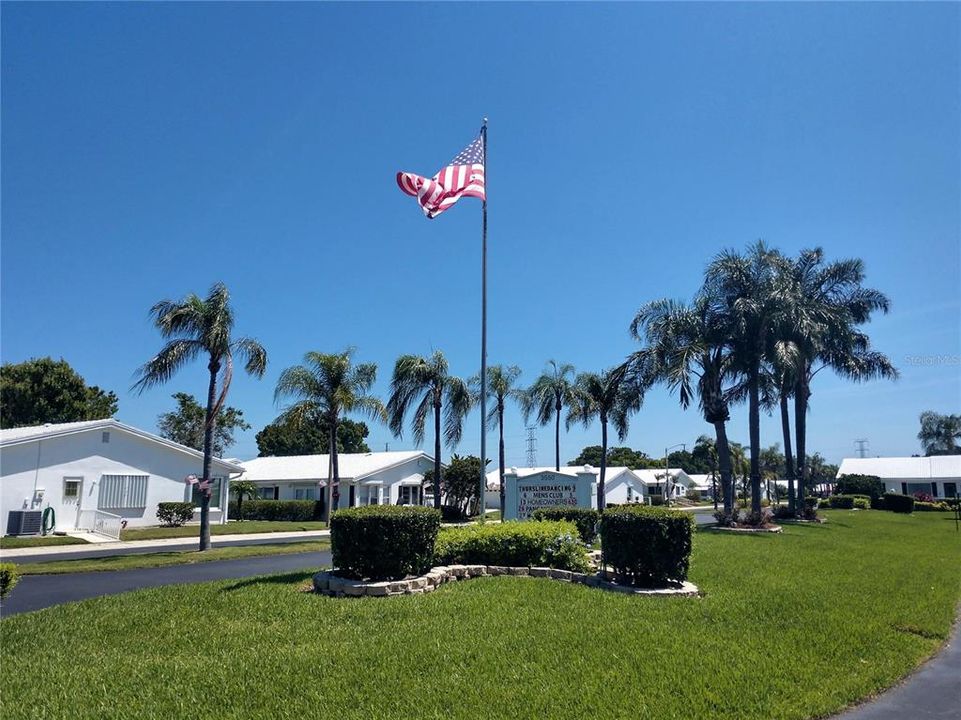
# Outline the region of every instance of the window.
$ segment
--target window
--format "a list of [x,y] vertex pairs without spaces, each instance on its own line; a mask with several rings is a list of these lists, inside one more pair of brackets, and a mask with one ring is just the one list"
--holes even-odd
[[[219,477],[211,478],[211,492],[210,507],[220,507],[220,502],[221,490],[223,482],[223,478]],[[191,501],[196,507],[200,507],[201,503],[201,493],[198,488],[199,483],[191,486]]]
[[275,486],[270,486],[268,487],[261,487],[258,491],[258,495],[260,499],[268,500],[272,500],[277,499],[278,493],[278,488]]
[[110,442],[110,434],[108,431],[104,431],[103,433],[102,431],[102,443],[106,443],[105,444]]
[[953,482],[944,482],[944,497],[949,498],[957,497],[957,483]]
[[64,478],[63,499],[66,501],[77,501],[79,498],[81,479],[70,479]]
[[398,505],[413,505],[418,504],[418,494],[419,488],[416,486],[402,486],[399,488],[398,499]]
[[910,482],[901,484],[906,487],[906,492],[903,494],[912,495],[919,493],[931,494],[932,488],[932,483],[926,482],[913,483]]
[[137,509],[146,507],[147,488],[149,476],[145,475],[103,475],[100,482],[98,498],[98,508],[107,509]]
[[307,488],[295,488],[294,494],[295,500],[315,500],[315,490],[312,486]]

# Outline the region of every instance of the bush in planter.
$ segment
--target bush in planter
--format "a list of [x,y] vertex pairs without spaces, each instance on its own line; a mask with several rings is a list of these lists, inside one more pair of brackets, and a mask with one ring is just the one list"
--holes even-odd
[[[320,519],[322,504],[318,501],[308,500],[247,500],[243,502],[244,520],[306,522]],[[229,507],[229,517],[238,517],[236,503],[232,502]]]
[[460,528],[445,528],[439,534],[435,548],[435,564],[476,564],[519,567],[548,567],[583,572],[589,568],[586,546],[580,541],[576,526],[571,522],[542,520],[538,521],[513,521],[496,524],[477,525]]
[[883,497],[885,509],[898,513],[903,513],[907,514],[912,513],[914,509],[915,499],[911,496],[894,493],[885,493]]
[[619,581],[646,587],[663,585],[672,580],[683,581],[687,579],[695,519],[688,513],[661,508],[641,506],[624,506],[603,511],[601,523],[601,539],[604,561],[613,567]]
[[583,542],[591,545],[597,537],[597,527],[600,517],[599,513],[595,509],[566,506],[556,506],[554,507],[536,509],[531,515],[531,519],[538,521],[568,521],[574,523]]
[[193,519],[194,513],[194,506],[192,502],[162,502],[158,504],[158,509],[156,515],[164,527],[178,527]]
[[401,579],[408,575],[420,575],[429,570],[433,562],[435,544],[441,521],[441,512],[431,508],[414,506],[373,505],[335,511],[330,517],[330,532],[333,568],[338,576],[377,581]]
[[19,581],[20,576],[15,564],[11,563],[0,563],[0,598],[6,597],[13,589]]

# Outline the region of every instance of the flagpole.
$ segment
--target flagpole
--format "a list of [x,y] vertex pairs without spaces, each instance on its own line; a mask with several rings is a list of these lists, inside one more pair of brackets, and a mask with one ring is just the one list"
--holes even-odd
[[483,143],[484,197],[482,204],[482,305],[481,330],[481,411],[480,466],[479,510],[481,522],[486,518],[486,411],[487,389],[487,236],[487,179],[488,175],[487,162],[487,120],[485,116],[481,130]]

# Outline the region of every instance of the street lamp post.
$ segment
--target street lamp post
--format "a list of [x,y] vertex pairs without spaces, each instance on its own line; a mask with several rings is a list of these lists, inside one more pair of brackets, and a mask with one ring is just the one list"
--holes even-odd
[[665,480],[664,489],[665,493],[664,498],[665,505],[670,506],[670,481],[668,457],[669,451],[679,447],[686,450],[686,443],[679,443],[666,448],[665,449]]

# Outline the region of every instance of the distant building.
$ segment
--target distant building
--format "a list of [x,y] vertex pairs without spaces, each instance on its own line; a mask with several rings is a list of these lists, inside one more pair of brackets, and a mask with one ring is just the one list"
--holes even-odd
[[853,474],[877,476],[884,483],[886,491],[911,495],[917,492],[924,492],[936,498],[956,497],[961,487],[961,455],[924,457],[845,458],[840,465],[837,476]]
[[[392,451],[363,453],[338,453],[338,474],[340,482],[340,507],[383,504],[418,505],[425,504],[422,488],[426,471],[433,468],[433,458],[422,451]],[[244,480],[254,481],[260,488],[260,498],[286,500],[325,500],[327,495],[323,491],[327,486],[330,475],[330,456],[326,454],[311,455],[260,457],[240,463],[245,471]]]
[[[192,502],[199,506],[200,496],[196,486],[185,483],[186,477],[202,475],[203,453],[112,419],[0,429],[0,517],[8,529],[11,511],[45,511],[48,507],[55,513],[55,530],[70,532],[96,532],[117,538],[123,520],[130,526],[158,525],[156,514],[159,502]],[[211,500],[211,522],[224,522],[229,480],[243,472],[243,468],[234,462],[213,458],[211,472],[214,483]]]

